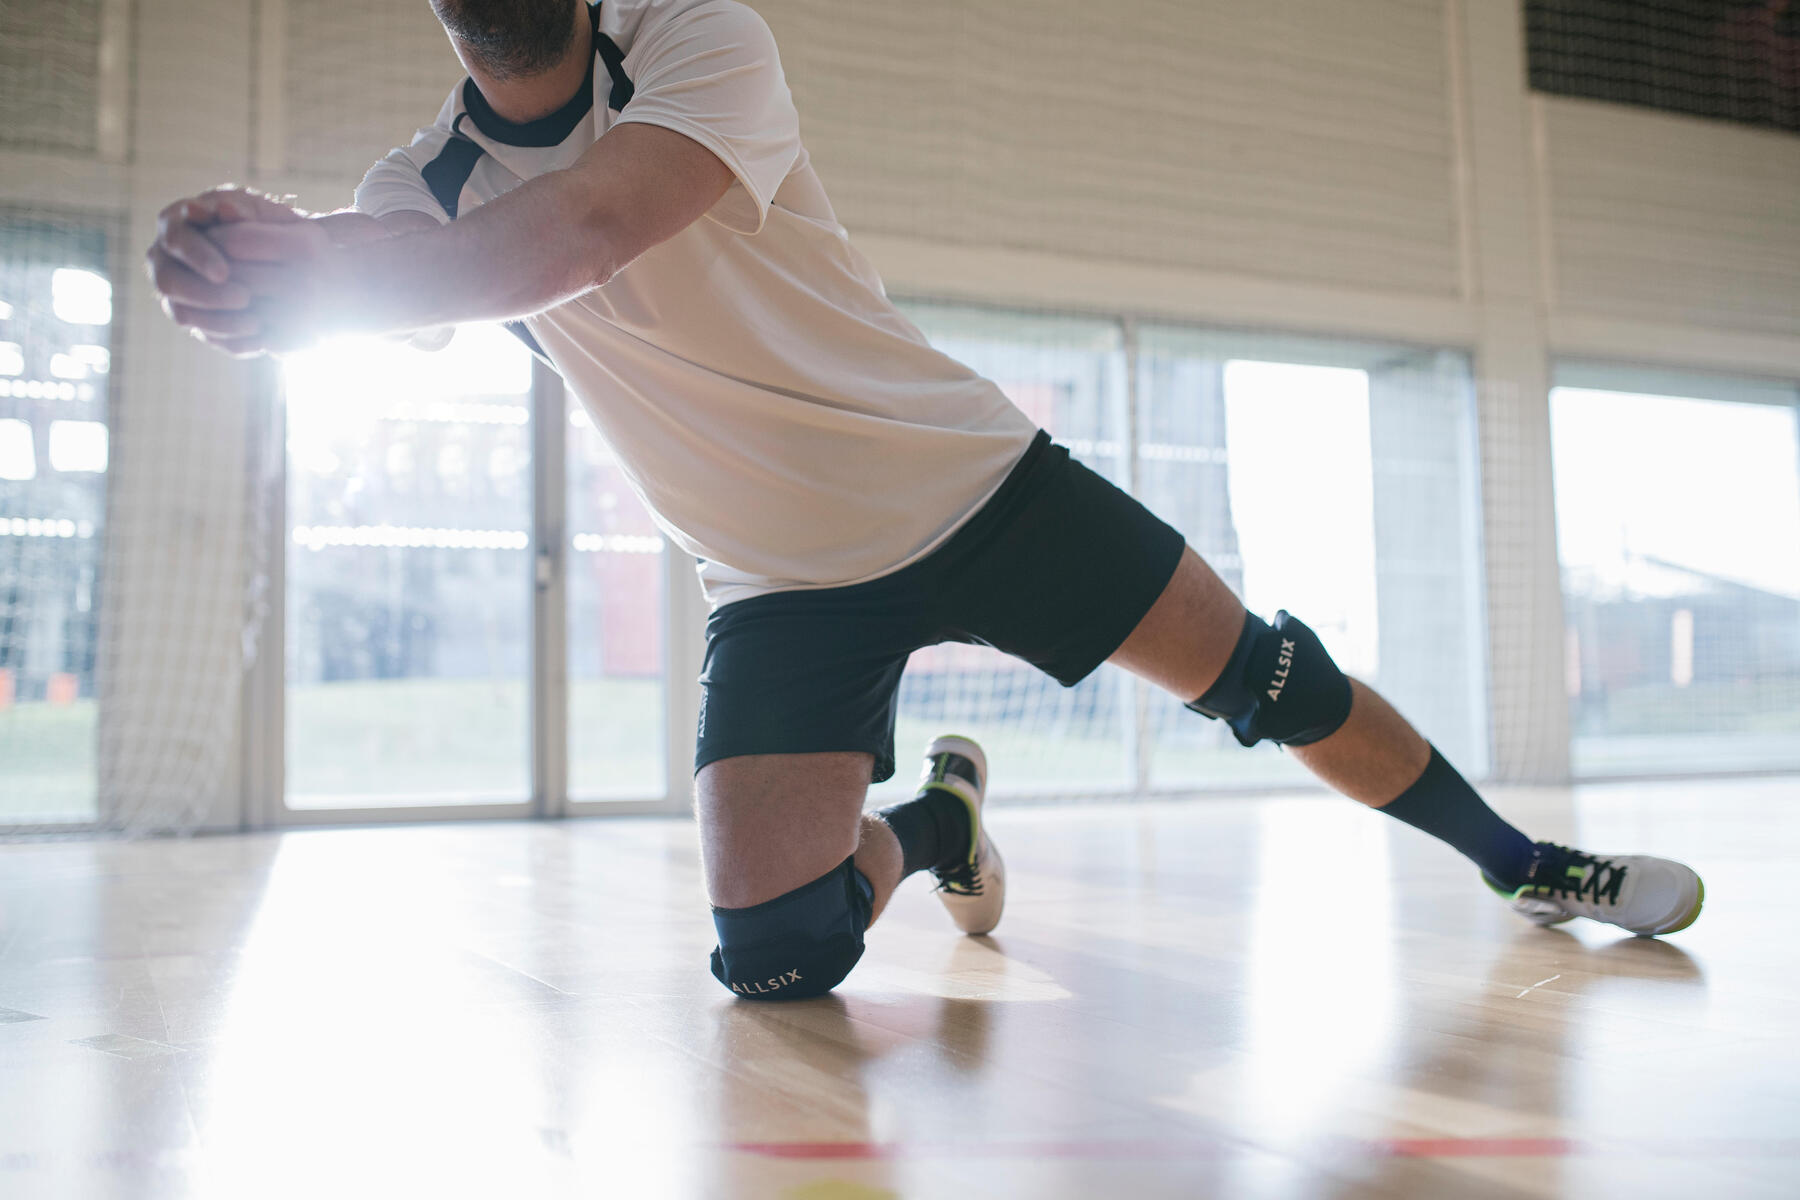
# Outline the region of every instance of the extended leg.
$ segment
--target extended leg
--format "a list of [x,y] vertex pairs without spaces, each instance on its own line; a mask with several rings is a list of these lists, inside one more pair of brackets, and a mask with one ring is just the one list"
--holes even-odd
[[[1160,598],[1110,660],[1187,701],[1208,694],[1231,663],[1245,625],[1246,611],[1233,593],[1191,548]],[[1348,719],[1331,735],[1295,751],[1305,765],[1332,787],[1371,807],[1384,807],[1421,776],[1431,754],[1424,738],[1374,691],[1354,681]]]
[[1527,837],[1500,819],[1404,718],[1367,685],[1344,679],[1304,625],[1286,631],[1251,620],[1230,590],[1191,549],[1160,598],[1111,660],[1227,721],[1245,744],[1266,737],[1284,744],[1323,781],[1364,804],[1383,810],[1454,845],[1495,879],[1512,888],[1523,882],[1534,846]]
[[1641,936],[1684,930],[1700,915],[1705,890],[1696,872],[1681,863],[1646,855],[1601,856],[1529,839],[1494,813],[1452,767],[1375,691],[1343,676],[1311,629],[1282,612],[1271,625],[1247,614],[1218,577],[1189,549],[1157,602],[1111,660],[1191,701],[1189,707],[1227,722],[1242,744],[1272,740],[1287,747],[1326,783],[1453,846],[1480,866],[1489,886],[1508,899],[1515,911],[1540,924],[1554,924],[1580,916],[1622,927]]

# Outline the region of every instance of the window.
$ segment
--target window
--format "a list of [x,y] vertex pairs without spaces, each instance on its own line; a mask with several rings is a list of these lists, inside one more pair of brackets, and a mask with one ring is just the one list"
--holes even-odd
[[[502,330],[471,327],[436,354],[371,342],[335,346],[288,362],[287,803],[291,811],[451,806],[458,812],[530,812],[534,746],[554,786],[566,746],[567,800],[575,811],[681,796],[690,730],[670,721],[696,694],[691,676],[670,681],[672,615],[685,624],[698,597],[625,473],[571,395],[555,428],[534,430],[531,360]],[[1173,523],[1258,613],[1287,608],[1318,630],[1345,669],[1380,687],[1469,775],[1487,770],[1487,718],[1472,388],[1464,355],[1418,348],[914,302],[904,309],[933,343],[987,377],[1080,459]],[[877,804],[913,788],[911,758],[936,734],[957,730],[981,739],[995,765],[995,794],[1087,796],[1305,782],[1309,777],[1273,746],[1245,753],[1225,730],[1120,671],[1100,671],[1071,689],[987,647],[943,644],[914,653],[899,694],[897,778],[874,791]],[[56,462],[85,478],[106,460],[105,433],[71,417],[32,443],[36,470]],[[534,565],[533,520],[548,538],[562,530],[563,579]],[[566,737],[548,720],[532,726],[534,694],[553,718],[566,697]],[[561,444],[561,476],[532,455]],[[533,595],[547,620],[534,652]]]
[[461,328],[446,349],[434,353],[380,342],[340,343],[288,360],[285,371],[288,440],[287,697],[287,804],[296,809],[385,807],[426,804],[524,803],[530,795],[531,357],[497,326]]
[[95,658],[107,457],[107,420],[112,311],[105,239],[96,232],[42,220],[0,219],[0,826],[87,823],[97,816]]
[[665,648],[665,545],[663,537],[573,394],[568,396],[567,511],[571,534],[565,548],[569,695],[568,752],[570,797],[575,801],[640,800],[666,794]]
[[[996,768],[995,792],[1082,793],[1126,790],[1133,782],[1128,736],[1133,710],[1132,683],[1120,673],[1100,672],[1070,690],[1025,664],[988,648],[955,644],[925,648],[912,656],[901,687],[895,780],[875,791],[878,798],[913,788],[916,758],[932,737],[944,732],[963,732],[981,740]],[[1126,361],[1120,326],[1110,321],[1010,313],[956,306],[915,304],[904,309],[938,347],[997,383],[1018,406],[1065,444],[1088,466],[1119,483],[1125,471]]]
[[1588,776],[1672,771],[1792,768],[1800,764],[1800,439],[1793,386],[1578,365],[1560,367],[1551,399],[1557,525],[1565,605],[1565,670],[1572,712],[1574,770]]
[[[1462,355],[1428,349],[1147,325],[1139,336],[1140,499],[1179,529],[1253,611],[1266,620],[1285,608],[1317,631],[1343,670],[1378,688],[1466,773],[1479,778],[1488,765],[1485,654],[1473,400],[1469,364]],[[1271,745],[1244,752],[1221,723],[1202,720],[1158,692],[1151,702],[1149,783],[1158,789],[1305,781],[1311,776]]]
[[[1135,330],[1135,364],[1120,322],[914,304],[906,310],[936,345],[985,374],[1089,465],[1124,486],[1177,528],[1254,610],[1267,618],[1286,607],[1318,631],[1343,667],[1380,688],[1467,773],[1478,777],[1488,769],[1486,675],[1472,383],[1466,357],[1436,350],[1152,325]],[[934,733],[957,729],[982,739],[994,764],[996,790],[1088,794],[1115,789],[1189,790],[1249,783],[1302,783],[1311,777],[1271,745],[1245,753],[1224,729],[1118,672],[1102,671],[1070,690],[989,649],[941,645],[914,654],[902,688],[898,751],[903,762]],[[1129,397],[1128,365],[1135,365],[1136,396]],[[1135,456],[1126,431],[1136,425]]]

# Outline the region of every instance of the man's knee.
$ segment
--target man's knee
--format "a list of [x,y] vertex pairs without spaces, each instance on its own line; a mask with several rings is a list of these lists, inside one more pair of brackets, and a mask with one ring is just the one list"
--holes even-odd
[[862,955],[874,894],[867,880],[849,858],[824,876],[772,900],[747,908],[712,910],[719,941],[711,956],[712,974],[741,998],[774,1000],[801,999],[823,995],[843,980]]
[[1188,708],[1227,722],[1242,745],[1249,746],[1266,739],[1282,745],[1305,746],[1321,740],[1340,729],[1349,716],[1352,700],[1351,685],[1310,627],[1280,610],[1272,626],[1249,613],[1234,652],[1219,680]]

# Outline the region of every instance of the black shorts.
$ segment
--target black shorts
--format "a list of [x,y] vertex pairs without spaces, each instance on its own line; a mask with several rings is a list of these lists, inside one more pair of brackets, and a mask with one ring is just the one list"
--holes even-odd
[[1116,651],[1160,595],[1175,571],[1185,544],[1182,535],[1040,432],[996,493],[949,540],[926,557],[885,577],[841,587],[775,593],[726,604],[709,617],[695,770],[722,758],[754,754],[860,751],[874,755],[876,783],[893,776],[898,689],[908,657],[915,650],[946,641],[989,645],[1031,664],[1070,687],[1082,680]]

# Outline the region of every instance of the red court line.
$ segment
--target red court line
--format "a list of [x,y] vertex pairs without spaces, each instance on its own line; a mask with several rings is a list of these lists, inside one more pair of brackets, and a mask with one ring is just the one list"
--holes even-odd
[[[1291,1148],[1315,1150],[1327,1157],[1466,1158],[1547,1158],[1632,1156],[1668,1159],[1768,1158],[1800,1158],[1800,1139],[1689,1138],[1685,1139],[1579,1139],[1552,1137],[1330,1139]],[[769,1158],[803,1160],[878,1160],[918,1158],[1192,1159],[1217,1157],[1247,1149],[1278,1150],[1246,1142],[1197,1139],[1140,1141],[1039,1141],[955,1143],[795,1142],[744,1142],[728,1144],[725,1149]]]

